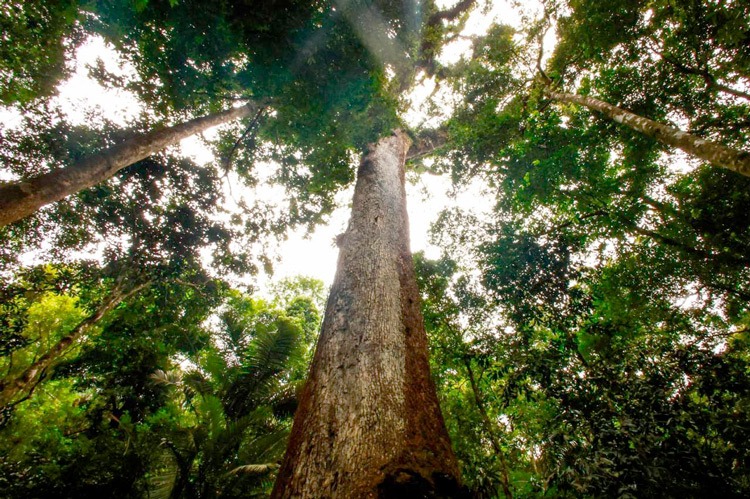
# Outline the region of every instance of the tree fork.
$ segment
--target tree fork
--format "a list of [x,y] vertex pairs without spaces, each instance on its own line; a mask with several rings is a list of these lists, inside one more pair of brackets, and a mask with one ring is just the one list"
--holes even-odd
[[0,185],[0,227],[24,218],[32,214],[44,205],[54,202],[108,179],[120,170],[188,137],[213,127],[256,113],[259,106],[252,102],[245,105],[191,120],[169,127],[137,135],[105,150],[67,166],[22,181]]
[[360,165],[349,226],[343,237],[336,275],[327,304],[324,321],[307,383],[301,395],[287,451],[272,494],[272,498],[464,497],[458,470],[429,370],[427,340],[420,308],[420,301],[409,243],[404,183],[404,162],[411,142],[403,132],[398,131],[370,146]]
[[706,139],[702,139],[673,127],[662,124],[592,97],[555,91],[546,86],[544,93],[549,97],[557,101],[577,104],[599,112],[611,119],[657,140],[664,144],[678,148],[692,156],[710,163],[750,177],[750,152],[740,151]]

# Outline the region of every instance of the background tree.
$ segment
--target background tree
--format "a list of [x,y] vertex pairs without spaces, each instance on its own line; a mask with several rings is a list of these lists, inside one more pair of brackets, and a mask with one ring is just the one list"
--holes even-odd
[[[151,377],[159,384],[170,386],[179,391],[164,411],[164,423],[155,431],[162,436],[164,461],[159,472],[150,478],[158,495],[166,497],[242,497],[251,492],[270,491],[271,478],[283,453],[289,429],[288,421],[296,408],[296,387],[304,378],[305,352],[311,345],[305,341],[304,329],[319,326],[319,320],[306,322],[298,316],[292,317],[260,300],[255,300],[233,293],[221,315],[221,331],[212,344],[199,353],[196,367],[186,371],[156,371]],[[317,312],[314,307],[307,309],[311,316],[317,318]]]
[[[217,296],[210,297],[189,287],[176,295],[177,286],[166,296],[157,286],[126,307],[119,307],[96,338],[91,338],[35,388],[34,395],[17,405],[2,431],[5,457],[2,466],[2,492],[19,498],[43,495],[94,497],[107,490],[123,496],[236,497],[269,488],[289,430],[289,421],[296,404],[296,386],[304,376],[306,345],[304,331],[314,329],[319,320],[314,306],[301,315],[298,305],[291,314],[231,291],[216,326],[207,326],[206,318],[217,305]],[[44,327],[40,320],[60,321],[66,312],[47,306],[34,308],[28,312],[28,332]],[[173,314],[152,312],[167,304]],[[24,350],[16,349],[16,360]]]
[[[7,227],[4,251],[4,331],[7,379],[47,352],[53,341],[69,330],[72,319],[47,304],[68,302],[79,319],[87,316],[118,282],[132,287],[146,282],[150,285],[103,317],[78,344],[56,359],[54,369],[48,369],[33,391],[13,400],[12,411],[5,412],[4,444],[8,458],[3,464],[3,493],[24,498],[45,495],[96,497],[107,491],[140,498],[154,486],[148,478],[163,454],[159,435],[154,433],[162,410],[169,400],[167,389],[155,385],[151,376],[157,369],[170,370],[181,356],[194,357],[211,339],[203,324],[220,302],[227,285],[214,276],[251,272],[267,262],[263,253],[253,253],[255,237],[280,231],[288,219],[274,220],[275,213],[247,204],[245,213],[222,218],[222,181],[216,171],[175,156],[152,157],[120,172],[114,180],[83,192],[24,222]],[[64,155],[85,150],[94,132],[56,120],[53,113],[39,113],[40,126],[15,134],[5,149],[11,159],[31,169],[50,151]],[[33,249],[56,264],[54,280],[38,269],[24,270],[15,259]],[[49,324],[61,324],[46,333],[46,344],[27,325],[34,309],[44,310]],[[44,432],[37,429],[48,418],[52,423]],[[98,259],[81,259],[80,254],[100,255]],[[313,313],[300,313],[301,317],[315,319]],[[61,131],[70,140],[61,143]]]
[[747,23],[747,6],[686,0],[678,2],[624,2],[613,5],[610,11],[587,2],[571,2],[565,5],[548,4],[551,18],[558,17],[558,36],[560,40],[549,63],[550,74],[560,85],[570,85],[574,74],[582,76],[579,94],[594,96],[639,115],[663,122],[704,140],[720,143],[746,153],[748,127],[744,122],[747,115],[750,95],[742,89],[748,82]]

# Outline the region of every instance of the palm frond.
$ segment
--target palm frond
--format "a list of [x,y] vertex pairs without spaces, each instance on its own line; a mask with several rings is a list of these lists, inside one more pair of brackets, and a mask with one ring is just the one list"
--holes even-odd
[[157,369],[148,377],[156,384],[168,386],[178,386],[182,379],[181,372],[178,370],[173,370],[166,372],[161,369]]
[[197,370],[191,370],[183,375],[183,383],[188,390],[195,394],[204,395],[211,394],[213,390],[209,381],[204,375],[204,374]]
[[280,460],[285,450],[289,434],[291,430],[289,426],[281,426],[277,428],[269,431],[265,431],[249,441],[240,449],[239,460],[247,462],[264,462]]
[[275,463],[266,463],[262,464],[254,464],[244,465],[236,467],[229,472],[229,474],[247,474],[257,476],[266,474],[279,468],[279,465]]
[[173,455],[169,451],[164,451],[159,458],[157,468],[148,474],[147,498],[152,499],[170,499],[173,490],[177,480],[179,472],[179,467]]
[[286,318],[280,318],[274,323],[275,328],[270,330],[258,331],[249,346],[247,354],[243,360],[243,367],[247,373],[273,375],[282,371],[286,368],[289,361],[299,348],[301,332],[300,328],[293,320]]
[[200,364],[202,369],[206,371],[214,381],[220,383],[224,378],[229,367],[226,359],[218,350],[211,348],[213,349],[205,349]]
[[297,408],[299,395],[304,386],[305,380],[298,380],[289,382],[273,393],[269,398],[267,402],[272,409],[275,416],[280,418],[292,416],[295,412]]
[[196,406],[197,411],[204,423],[209,434],[212,435],[217,435],[225,429],[226,424],[226,420],[223,406],[220,399],[212,395],[204,395]]
[[250,343],[246,354],[242,361],[243,373],[236,377],[232,384],[228,387],[223,398],[228,416],[235,418],[239,418],[253,410],[270,399],[278,389],[283,374],[290,368],[291,360],[294,356],[301,353],[301,330],[298,325],[291,320],[282,318],[274,321],[272,328],[258,328],[254,337]]

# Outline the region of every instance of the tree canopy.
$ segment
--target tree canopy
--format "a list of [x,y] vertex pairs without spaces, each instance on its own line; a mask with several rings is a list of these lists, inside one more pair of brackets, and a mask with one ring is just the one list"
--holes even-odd
[[[750,162],[750,4],[707,0],[634,1],[544,0],[535,5],[506,5],[521,21],[504,25],[500,16],[482,34],[465,34],[500,2],[392,0],[295,1],[12,1],[0,8],[0,101],[5,119],[0,129],[0,178],[5,187],[23,191],[39,176],[70,168],[159,131],[250,105],[205,141],[214,159],[203,163],[164,143],[80,189],[0,229],[0,493],[10,497],[265,497],[273,487],[320,326],[326,291],[314,278],[298,277],[259,291],[256,276],[274,267],[273,247],[292,229],[323,224],[336,206],[336,194],[354,181],[359,156],[372,143],[401,127],[412,139],[407,176],[440,175],[478,201],[438,213],[431,236],[443,254],[435,259],[414,255],[434,379],[464,484],[474,497],[746,497],[750,492],[750,308],[750,180],[744,167],[730,168],[712,146],[731,155],[739,165]],[[104,40],[119,64],[101,61],[87,70],[103,88],[123,92],[139,105],[125,126],[103,111],[76,121],[57,94],[75,67],[78,47],[93,38]],[[420,125],[408,118],[417,99]]]

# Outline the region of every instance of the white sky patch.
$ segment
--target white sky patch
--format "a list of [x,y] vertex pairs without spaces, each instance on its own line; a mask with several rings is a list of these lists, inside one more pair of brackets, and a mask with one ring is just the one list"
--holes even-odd
[[180,146],[181,153],[186,157],[191,159],[198,164],[205,164],[215,161],[215,157],[209,147],[206,147],[205,140],[211,141],[217,139],[221,125],[207,130],[200,134],[194,135],[182,140]]
[[[329,287],[333,281],[339,251],[335,244],[336,237],[345,231],[349,222],[353,190],[353,186],[336,195],[338,208],[332,214],[327,225],[320,226],[309,236],[304,228],[290,232],[288,239],[282,243],[279,249],[280,262],[275,268],[273,277],[261,276],[259,284],[261,288],[266,284],[297,275],[305,275],[319,279]],[[429,242],[429,229],[441,210],[445,208],[449,192],[452,188],[450,179],[446,176],[425,175],[421,176],[417,184],[407,182],[406,189],[411,245],[412,252],[424,251],[427,258],[439,258],[441,249]],[[454,203],[466,204],[477,199],[475,191],[454,199]]]
[[[0,107],[0,123],[3,128],[18,128],[22,123],[22,114],[16,109],[9,107]],[[10,180],[10,176],[6,175],[6,172],[0,170],[0,181],[5,180]]]
[[[511,6],[509,1],[502,0],[493,1],[488,9],[477,8],[471,13],[464,29],[459,38],[444,47],[438,59],[441,64],[448,65],[455,64],[463,57],[471,52],[472,46],[471,37],[482,35],[487,32],[493,23],[499,23],[517,26],[522,22],[517,10]],[[451,7],[456,1],[437,1],[437,5],[441,10]]]
[[407,204],[407,209],[409,217],[410,241],[412,252],[424,251],[426,258],[437,259],[440,255],[440,248],[430,243],[429,232],[431,226],[437,216],[446,206],[448,191],[452,188],[450,179],[446,176],[441,176],[422,174],[416,183],[407,182],[406,186]]
[[[257,284],[261,289],[284,278],[300,275],[305,275],[319,279],[329,286],[333,283],[339,251],[335,243],[336,237],[346,231],[350,216],[351,204],[354,190],[352,186],[336,195],[338,208],[331,215],[328,223],[317,227],[313,233],[308,235],[304,227],[290,232],[286,241],[282,242],[278,250],[280,261],[275,267],[273,276],[258,276]],[[412,252],[424,251],[426,257],[434,259],[440,257],[441,248],[431,243],[429,235],[431,225],[443,209],[450,206],[458,206],[482,217],[491,210],[494,201],[481,184],[472,184],[459,192],[455,192],[449,176],[424,174],[415,182],[406,181],[407,208],[409,217],[410,243]]]
[[694,170],[700,163],[700,162],[683,151],[677,149],[673,149],[668,152],[663,152],[660,156],[658,162],[666,166],[666,167],[671,173],[680,175],[689,173]]
[[105,68],[110,72],[117,75],[123,75],[135,69],[121,66],[116,52],[100,37],[91,37],[76,51],[74,75],[59,86],[59,101],[69,119],[75,123],[85,123],[89,111],[101,111],[108,119],[121,126],[126,127],[131,120],[143,111],[141,104],[132,93],[118,89],[105,88],[89,76],[89,66],[96,65],[98,59],[102,60]]
[[331,215],[328,223],[317,227],[313,233],[308,235],[304,227],[290,232],[286,241],[282,242],[279,251],[280,262],[274,267],[274,276],[260,276],[259,284],[262,289],[268,284],[299,275],[305,275],[321,280],[328,286],[332,284],[335,273],[338,254],[338,248],[335,244],[336,236],[343,233],[346,229],[350,215],[353,187],[339,193],[336,197],[338,207]]

